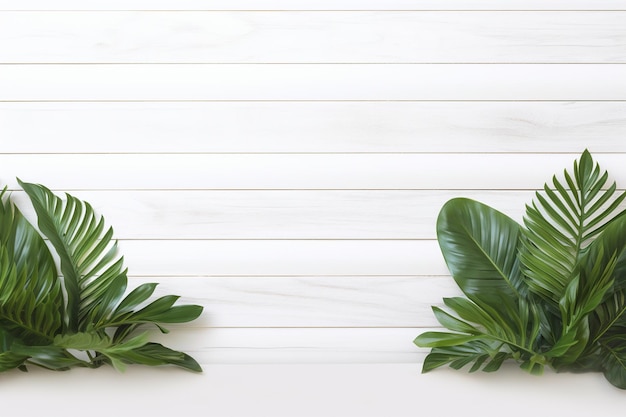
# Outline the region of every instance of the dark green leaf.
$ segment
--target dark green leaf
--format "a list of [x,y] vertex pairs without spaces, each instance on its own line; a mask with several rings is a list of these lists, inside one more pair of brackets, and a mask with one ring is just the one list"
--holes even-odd
[[11,202],[5,198],[3,191],[0,195],[0,321],[6,329],[10,330],[24,341],[36,343],[46,343],[61,329],[63,318],[63,298],[53,258],[42,238]]
[[120,351],[115,353],[114,357],[121,362],[133,364],[140,364],[152,366],[173,365],[195,372],[201,372],[202,368],[192,357],[182,352],[175,351],[157,343],[149,343],[142,346],[129,350]]
[[455,368],[460,368],[473,362],[470,372],[478,370],[486,361],[497,353],[497,349],[481,341],[469,341],[469,342],[454,346],[440,347],[433,348],[431,352],[426,358],[421,371],[425,373],[442,366],[450,364]]
[[546,184],[527,207],[523,228],[504,215],[480,203],[465,199],[453,199],[444,205],[437,222],[438,239],[445,260],[455,281],[467,297],[444,298],[444,303],[453,313],[433,306],[433,313],[442,326],[454,332],[425,332],[415,340],[416,345],[433,348],[424,363],[424,373],[446,364],[457,370],[470,365],[470,373],[479,369],[489,372],[499,369],[505,360],[514,359],[530,374],[541,374],[546,364],[558,371],[602,371],[615,386],[626,389],[626,213],[621,210],[626,197],[593,160],[589,152],[585,150],[570,172],[565,169],[562,180],[554,176],[551,185]]
[[437,222],[437,234],[440,247],[450,272],[461,289],[471,300],[497,308],[504,304],[514,305],[523,287],[517,254],[520,234],[520,227],[516,222],[499,212],[483,204],[469,199],[457,198],[446,203],[440,212]]
[[97,219],[92,207],[67,193],[65,202],[41,185],[19,182],[29,197],[37,213],[39,229],[50,241],[60,258],[67,298],[68,330],[74,332],[85,329],[88,323],[82,322],[98,304],[99,297],[88,298],[93,292],[102,291],[123,273],[121,264],[116,254],[116,242],[112,240],[112,228],[105,231],[103,219]]
[[463,333],[474,334],[479,332],[475,327],[466,322],[454,317],[448,313],[437,307],[431,307],[439,323],[448,329],[454,331]]
[[626,335],[620,335],[614,337],[602,344],[603,370],[605,378],[613,385],[621,389],[626,389]]
[[442,347],[460,345],[472,340],[476,340],[478,336],[471,335],[467,335],[443,332],[424,332],[415,339],[414,342],[418,347]]

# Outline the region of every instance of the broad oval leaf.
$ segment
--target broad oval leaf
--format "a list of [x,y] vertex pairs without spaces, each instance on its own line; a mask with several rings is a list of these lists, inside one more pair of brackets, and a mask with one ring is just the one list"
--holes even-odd
[[441,250],[451,274],[460,288],[471,300],[485,303],[493,307],[500,306],[503,302],[512,305],[517,305],[516,300],[524,289],[517,253],[520,242],[520,227],[514,220],[486,205],[470,199],[458,198],[449,201],[443,206],[437,221],[437,236]]

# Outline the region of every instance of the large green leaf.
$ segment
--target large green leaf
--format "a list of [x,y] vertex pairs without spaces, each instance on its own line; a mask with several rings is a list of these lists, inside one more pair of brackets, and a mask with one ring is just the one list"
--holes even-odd
[[[20,181],[21,185],[31,200],[37,214],[39,229],[48,238],[60,257],[61,265],[67,297],[67,327],[70,332],[84,331],[90,323],[94,309],[98,308],[103,296],[113,282],[122,283],[125,279],[126,272],[123,268],[122,259],[117,256],[117,242],[113,240],[113,228],[106,228],[102,217],[97,218],[91,205],[67,194],[65,202],[44,186]],[[118,301],[109,299],[109,303]]]
[[[119,326],[114,335],[114,341],[122,340],[142,325],[151,323],[157,325],[163,333],[168,333],[167,329],[163,328],[160,324],[165,323],[183,323],[191,321],[197,318],[202,313],[203,307],[196,305],[189,305],[173,306],[173,304],[178,298],[178,296],[164,296],[154,301],[138,311],[134,311],[121,313],[116,310],[111,318],[109,323],[105,323],[106,327],[112,325]],[[120,311],[126,311],[129,305],[125,300],[119,305],[124,307]],[[129,297],[134,295],[132,292]]]
[[562,301],[569,284],[577,277],[581,259],[585,249],[608,225],[615,216],[620,204],[626,197],[626,192],[615,196],[616,186],[614,182],[607,187],[608,173],[601,173],[599,165],[595,164],[589,152],[585,151],[579,161],[574,162],[573,173],[564,171],[565,185],[554,176],[552,181],[554,189],[545,184],[543,192],[536,192],[536,201],[527,207],[524,223],[526,227],[520,257],[529,288],[551,304],[555,312]]
[[[107,362],[120,370],[130,363],[153,365],[169,364],[195,371],[202,371],[197,362],[188,355],[148,341],[147,333],[136,335],[137,328],[146,324],[154,324],[165,333],[162,323],[181,323],[196,319],[200,314],[203,307],[195,305],[174,305],[179,297],[172,294],[149,300],[157,284],[143,284],[126,295],[127,279],[122,257],[116,255],[117,245],[111,228],[106,228],[102,217],[95,214],[93,208],[87,203],[67,194],[63,201],[44,186],[22,182],[18,180],[31,200],[38,218],[39,232],[28,222],[7,196],[6,188],[0,191],[0,372],[16,368],[24,370],[28,364],[54,370],[65,370],[75,366],[96,368]],[[60,265],[56,264],[55,259],[40,232],[49,239],[50,246],[57,252]]]
[[524,370],[539,374],[546,364],[558,371],[602,371],[615,387],[626,388],[626,211],[622,211],[626,193],[617,193],[617,187],[592,159],[586,150],[574,164],[573,172],[564,171],[563,179],[553,178],[527,207],[523,228],[494,210],[478,203],[463,199],[452,200],[444,206],[438,220],[438,235],[443,254],[454,278],[467,297],[445,298],[444,303],[453,313],[433,307],[436,318],[443,326],[453,332],[425,332],[414,341],[420,346],[433,348],[424,365],[424,372],[446,364],[457,369],[472,363],[470,371],[478,369],[497,369],[502,360],[515,359]]
[[[149,302],[156,284],[143,284],[125,296],[127,284],[126,271],[123,267],[123,258],[117,255],[117,243],[113,238],[113,230],[105,226],[103,218],[97,215],[88,203],[68,194],[64,201],[42,185],[20,182],[37,212],[39,229],[49,240],[59,256],[66,296],[66,321],[62,334],[52,333],[41,346],[23,346],[19,352],[29,356],[29,362],[52,369],[65,369],[72,366],[85,366],[96,367],[107,362],[122,370],[126,363],[171,364],[194,370],[200,370],[194,360],[186,355],[163,347],[142,348],[149,342],[144,335],[134,335],[137,328],[145,324],[155,324],[165,333],[159,323],[181,323],[196,319],[200,314],[203,307],[195,305],[174,305],[179,297],[170,294]],[[70,354],[73,350],[86,351],[90,361],[81,360]]]
[[421,372],[425,373],[442,366],[447,365],[455,369],[459,369],[471,363],[470,373],[476,371],[482,368],[487,372],[497,370],[505,359],[511,357],[511,354],[500,352],[497,345],[490,345],[478,340],[474,340],[452,346],[438,347],[433,348],[426,358]]
[[520,241],[520,226],[512,219],[482,203],[464,198],[457,198],[449,201],[442,208],[437,221],[437,235],[439,244],[448,268],[459,287],[471,300],[497,308],[504,303],[510,306],[516,305],[521,292],[525,290],[518,260],[517,251]]
[[[514,358],[520,362],[522,367],[532,373],[542,373],[545,357],[536,349],[539,336],[539,322],[537,312],[521,300],[518,311],[511,312],[515,319],[504,318],[496,312],[488,313],[477,304],[462,297],[444,299],[445,305],[456,313],[457,317],[437,307],[432,308],[440,324],[456,333],[430,331],[423,333],[413,341],[417,346],[433,348],[424,365],[424,372],[446,364],[457,369],[474,362],[473,370],[478,369],[489,359],[483,370],[488,371],[497,369],[505,358]],[[511,321],[518,327],[510,327]]]
[[625,258],[626,250],[626,215],[621,215],[609,224],[602,233],[585,251],[582,266],[589,274],[600,265],[606,267],[612,259],[616,257],[612,277],[612,286],[606,291],[601,293],[593,286],[598,284],[594,281],[585,283],[585,294],[587,298],[594,294],[602,295],[601,302],[596,307],[590,317],[590,328],[592,343],[599,341],[607,332],[624,332],[626,328],[626,291],[623,287]]
[[602,364],[604,375],[609,382],[615,386],[622,389],[626,389],[626,335],[622,334],[604,340],[601,347],[601,355],[603,360]]
[[589,152],[585,150],[579,161],[575,161],[573,172],[564,171],[565,185],[554,176],[551,189],[546,183],[542,192],[537,192],[535,201],[526,209],[524,236],[520,253],[524,274],[530,290],[545,301],[547,322],[556,323],[554,317],[559,316],[558,324],[544,331],[544,337],[553,343],[547,355],[554,357],[554,367],[568,367],[588,350],[593,348],[596,329],[589,328],[589,314],[598,308],[603,301],[614,286],[614,272],[617,267],[623,268],[618,261],[626,244],[623,234],[624,223],[617,211],[626,194],[616,195],[616,183],[607,186],[608,174],[601,171],[599,165],[594,163]]
[[54,261],[42,238],[11,202],[4,198],[1,193],[0,200],[0,326],[11,332],[25,342],[34,343],[48,343],[62,327],[64,302],[60,284],[57,278]]
[[185,353],[173,350],[157,343],[147,343],[139,347],[117,352],[113,354],[109,353],[108,356],[113,357],[118,361],[118,365],[123,370],[124,364],[141,364],[150,366],[171,365],[175,365],[194,372],[201,372],[202,368],[192,357]]
[[438,239],[445,260],[456,282],[469,299],[460,297],[444,299],[445,304],[456,313],[456,317],[438,308],[432,309],[442,325],[458,334],[431,332],[420,335],[414,342],[420,346],[438,349],[430,360],[439,363],[449,356],[451,366],[461,365],[466,361],[484,361],[483,356],[467,348],[466,343],[479,342],[486,346],[497,345],[506,350],[492,349],[487,370],[496,369],[499,361],[512,354],[531,372],[540,372],[542,368],[537,350],[540,330],[539,315],[536,308],[524,300],[528,292],[523,280],[517,255],[521,237],[520,227],[516,222],[499,212],[481,203],[467,199],[459,198],[448,201],[441,210],[437,224]]
[[197,318],[202,313],[203,307],[196,305],[174,305],[180,296],[170,295],[161,297],[153,301],[144,307],[135,311],[134,308],[138,308],[152,293],[157,284],[144,284],[133,291],[119,303],[118,307],[106,315],[105,319],[96,322],[92,327],[96,330],[111,327],[117,327],[114,337],[114,341],[119,341],[123,340],[140,326],[144,324],[156,324],[163,333],[168,332],[159,324],[168,323],[183,323],[191,321]]
[[0,327],[0,372],[2,372],[22,366],[28,357],[28,356],[16,353],[12,349],[15,339],[9,332]]

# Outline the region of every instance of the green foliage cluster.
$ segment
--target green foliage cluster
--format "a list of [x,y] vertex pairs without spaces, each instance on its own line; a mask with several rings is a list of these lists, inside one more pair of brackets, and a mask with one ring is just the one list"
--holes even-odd
[[[91,205],[67,194],[64,201],[42,185],[19,182],[33,204],[38,220],[39,231],[28,222],[12,201],[5,188],[0,194],[0,372],[16,368],[23,370],[30,364],[53,370],[66,370],[72,367],[96,368],[109,363],[119,370],[124,370],[127,364],[160,365],[171,364],[200,373],[201,367],[191,356],[148,341],[148,333],[137,330],[145,324],[155,324],[163,333],[168,332],[160,324],[188,322],[200,316],[203,307],[195,305],[174,305],[179,297],[170,295],[149,301],[157,284],[151,283],[141,285],[127,294],[127,271],[123,266],[123,258],[117,255],[117,242],[112,238],[113,230],[106,227],[103,218],[96,216]],[[49,246],[57,253],[54,257]],[[48,246],[41,234],[48,239]]]
[[469,365],[469,371],[497,371],[505,360],[516,360],[522,369],[534,374],[541,374],[547,365],[557,371],[602,372],[611,384],[626,390],[626,212],[620,211],[626,194],[616,192],[616,188],[586,150],[574,164],[573,171],[565,170],[562,178],[553,177],[551,185],[546,184],[526,210],[522,225],[490,207],[472,200],[461,198],[451,200],[444,205],[437,220],[437,234],[440,247],[451,274],[466,297],[444,298],[445,308],[432,307],[435,317],[449,332],[424,332],[414,342],[421,347],[432,348],[423,365],[423,373],[444,365],[459,369]]

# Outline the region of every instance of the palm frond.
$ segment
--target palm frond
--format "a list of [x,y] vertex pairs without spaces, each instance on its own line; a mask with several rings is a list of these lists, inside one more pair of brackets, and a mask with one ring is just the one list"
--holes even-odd
[[[536,310],[521,300],[517,310],[507,312],[511,317],[504,317],[494,310],[486,311],[479,305],[463,297],[444,298],[445,305],[457,314],[457,317],[437,307],[433,307],[433,311],[440,324],[456,333],[444,332],[426,332],[417,337],[414,342],[417,346],[433,348],[424,365],[424,372],[446,364],[457,369],[474,362],[473,370],[478,369],[487,361],[484,371],[496,370],[504,359],[516,358],[523,368],[533,373],[542,373],[544,360],[537,347],[540,337],[539,318]],[[516,324],[511,328],[511,322]]]
[[2,372],[23,366],[24,362],[28,359],[28,356],[16,353],[12,350],[13,345],[15,341],[15,337],[7,331],[0,327],[0,372]]
[[447,365],[454,369],[460,369],[472,363],[472,365],[469,371],[474,372],[482,368],[486,372],[494,371],[500,368],[504,360],[512,357],[512,353],[501,352],[497,344],[490,345],[481,340],[474,340],[452,346],[435,347],[427,356],[421,372],[425,373],[442,366]]
[[[43,185],[20,182],[37,212],[39,229],[48,239],[58,254],[66,292],[65,325],[62,334],[49,338],[48,345],[41,347],[40,352],[29,346],[20,346],[19,354],[29,354],[29,362],[52,369],[63,369],[73,366],[85,366],[96,367],[108,362],[122,371],[127,363],[158,364],[172,364],[195,371],[201,370],[195,360],[187,355],[156,344],[149,344],[145,334],[139,335],[134,334],[138,328],[146,324],[155,324],[162,332],[166,332],[161,323],[180,323],[193,320],[201,314],[203,307],[195,305],[174,305],[180,296],[169,295],[148,301],[157,284],[143,284],[126,295],[127,279],[122,257],[117,255],[117,243],[113,238],[113,229],[105,226],[103,217],[96,215],[91,205],[69,194],[62,200]],[[83,361],[70,354],[71,349],[89,352],[90,361]]]
[[125,346],[124,348],[113,351],[112,349],[104,352],[108,359],[120,370],[124,370],[126,364],[139,364],[151,366],[170,365],[175,365],[191,371],[198,372],[202,370],[198,362],[189,355],[182,352],[173,350],[157,343],[145,343],[138,346]]
[[62,290],[56,274],[54,261],[45,243],[38,233],[25,219],[21,213],[2,193],[0,199],[0,325],[23,341],[45,343],[49,341],[61,330],[64,305]]
[[616,194],[616,186],[614,182],[607,187],[608,175],[606,171],[602,173],[598,164],[593,161],[589,152],[585,151],[579,161],[574,163],[573,174],[564,170],[565,185],[554,176],[552,181],[553,189],[546,184],[542,192],[536,192],[536,201],[527,207],[524,223],[526,227],[520,253],[520,257],[528,286],[532,291],[546,300],[555,308],[559,305],[569,284],[577,277],[579,264],[584,251],[594,238],[600,234],[617,215],[616,211],[626,197],[626,193]]
[[114,281],[123,282],[125,287],[125,273],[122,258],[117,255],[117,243],[113,238],[113,229],[105,227],[104,218],[96,216],[91,205],[67,194],[65,201],[58,197],[43,185],[19,182],[29,197],[37,213],[39,230],[48,238],[60,257],[60,266],[67,295],[67,329],[73,332],[85,330],[88,325],[94,309],[98,309],[101,297]]
[[[458,369],[473,362],[470,372],[481,367],[498,369],[501,360],[514,359],[527,371],[540,374],[545,364],[558,371],[602,371],[613,385],[626,390],[626,211],[621,209],[626,193],[618,193],[615,183],[609,183],[607,174],[593,160],[586,150],[570,171],[565,170],[562,179],[553,178],[526,208],[523,228],[517,228],[511,220],[482,205],[456,199],[444,205],[438,223],[438,236],[444,257],[455,280],[468,299],[461,297],[443,299],[452,314],[434,306],[433,310],[441,325],[453,332],[425,332],[414,341],[419,346],[432,348],[423,367],[425,372],[446,364]],[[501,303],[497,303],[498,292],[502,294]]]

